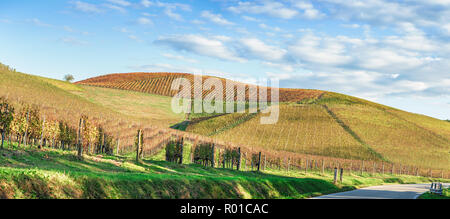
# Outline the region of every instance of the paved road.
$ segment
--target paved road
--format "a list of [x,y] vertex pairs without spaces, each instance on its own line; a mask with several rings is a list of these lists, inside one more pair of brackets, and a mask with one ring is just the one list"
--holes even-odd
[[[430,184],[422,184],[400,185],[389,185],[377,186],[369,187],[351,191],[339,193],[316,197],[313,199],[415,199],[425,192],[429,191]],[[450,184],[444,184],[444,187],[447,188]]]

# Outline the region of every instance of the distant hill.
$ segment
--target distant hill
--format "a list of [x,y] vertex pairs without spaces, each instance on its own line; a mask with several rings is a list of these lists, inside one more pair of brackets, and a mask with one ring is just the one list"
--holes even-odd
[[[167,96],[173,96],[177,94],[177,91],[173,91],[170,89],[173,81],[178,78],[185,78],[189,80],[193,86],[194,82],[194,75],[183,73],[127,73],[125,74],[112,74],[96,77],[81,81],[75,83],[78,84],[102,87],[119,89],[136,91]],[[300,101],[306,99],[312,99],[317,98],[324,93],[323,91],[302,89],[292,89],[280,88],[280,102],[285,102]],[[209,78],[216,78],[221,80],[225,95],[226,91],[226,82],[232,82],[246,87],[246,100],[249,101],[249,84],[246,84],[212,76],[202,76],[203,81]],[[268,100],[270,101],[270,95],[271,89],[269,88],[267,92],[268,94]],[[204,92],[202,97],[204,97],[210,92]],[[191,95],[194,96],[194,92],[192,87],[191,91]]]
[[[185,127],[187,131],[211,137],[219,140],[230,141],[238,145],[243,145],[247,147],[297,153],[341,158],[390,162],[426,168],[450,169],[450,123],[426,116],[406,112],[358,98],[336,93],[316,90],[294,89],[280,89],[280,107],[281,111],[279,123],[272,125],[261,125],[258,120],[265,115],[237,114],[229,114],[210,116],[204,115],[204,119],[196,120]],[[114,74],[97,77],[78,82],[77,84],[137,91],[168,96],[172,96],[176,93],[170,91],[170,85],[174,79],[182,77],[192,81],[194,75],[181,73],[129,73],[125,74]]]
[[[280,89],[280,96],[280,121],[274,125],[260,125],[259,120],[264,114],[236,114],[200,115],[183,126],[186,130],[199,136],[211,137],[221,142],[230,142],[237,146],[242,146],[247,149],[262,150],[280,157],[286,157],[292,154],[337,158],[394,163],[414,167],[450,170],[450,122],[406,112],[358,98],[325,91],[297,89]],[[143,127],[149,142],[159,142],[174,132],[166,128],[183,122],[185,115],[173,114],[170,110],[170,93],[167,87],[175,78],[185,77],[191,80],[193,76],[189,74],[161,73],[116,74],[93,78],[75,84],[16,72],[10,69],[0,68],[0,96],[6,96],[15,102],[23,101],[40,105],[48,119],[65,119],[76,125],[81,114],[88,115],[107,129],[110,133],[120,138],[125,151],[132,151],[135,133],[138,127]]]

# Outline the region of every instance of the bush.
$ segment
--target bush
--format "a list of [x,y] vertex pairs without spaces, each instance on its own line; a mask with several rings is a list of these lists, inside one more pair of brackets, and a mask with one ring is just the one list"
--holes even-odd
[[207,166],[210,164],[212,167],[214,164],[214,159],[213,155],[214,151],[214,145],[211,143],[206,143],[198,145],[197,145],[194,150],[194,163],[199,164],[203,164],[201,165]]
[[227,148],[222,155],[222,163],[225,167],[232,168],[235,166],[241,165],[240,164],[240,155],[239,148]]
[[183,148],[184,140],[182,137],[181,139],[173,140],[169,142],[166,146],[166,161],[171,162],[182,164],[183,154]]

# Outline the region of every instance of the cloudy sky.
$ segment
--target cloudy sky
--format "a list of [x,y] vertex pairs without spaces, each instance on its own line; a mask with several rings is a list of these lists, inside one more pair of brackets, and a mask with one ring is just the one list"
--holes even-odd
[[160,71],[202,73],[250,82],[258,78],[276,77],[281,80],[281,87],[320,89],[343,93],[367,99],[408,111],[427,115],[442,119],[450,119],[450,0],[407,0],[399,1],[377,0],[288,0],[281,1],[265,0],[246,1],[232,0],[186,0],[182,1],[124,0],[1,0],[0,5],[0,62],[16,67],[20,71],[60,79],[69,72],[78,80],[108,73],[144,71]]

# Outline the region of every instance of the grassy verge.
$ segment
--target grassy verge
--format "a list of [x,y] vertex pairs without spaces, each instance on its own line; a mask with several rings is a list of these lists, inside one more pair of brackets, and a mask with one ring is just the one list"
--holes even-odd
[[164,199],[185,198],[240,199],[246,198],[261,199],[265,198],[278,199],[304,198],[354,189],[360,187],[390,183],[415,183],[432,181],[430,179],[419,177],[379,175],[346,175],[342,184],[333,185],[331,172],[325,174],[295,171],[286,172],[278,170],[268,170],[262,173],[207,168],[193,164],[178,165],[159,160],[149,159],[136,164],[131,157],[109,156],[102,155],[94,156],[85,156],[82,161],[77,159],[74,152],[66,152],[48,149],[43,150],[31,149],[5,149],[0,151],[0,198],[9,198],[70,199],[75,198],[110,199],[125,198],[123,199],[159,198]]
[[418,198],[421,199],[450,199],[450,189],[448,188],[443,190],[443,194],[442,195],[434,194],[433,194],[429,192],[425,193]]

